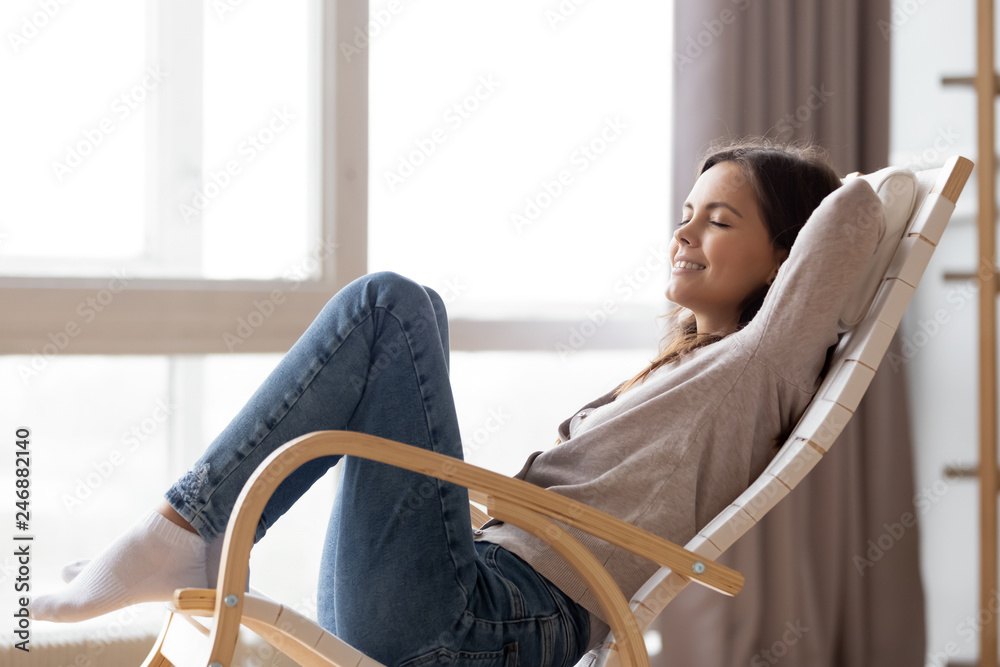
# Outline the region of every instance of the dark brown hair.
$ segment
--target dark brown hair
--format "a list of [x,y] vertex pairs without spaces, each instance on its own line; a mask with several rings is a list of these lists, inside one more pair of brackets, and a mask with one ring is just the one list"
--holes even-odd
[[[780,143],[761,137],[749,137],[710,146],[695,173],[699,175],[721,162],[734,162],[739,166],[744,182],[734,184],[738,187],[745,183],[750,187],[774,247],[788,250],[812,212],[828,194],[842,184],[823,150],[814,144]],[[619,395],[635,384],[643,382],[652,372],[694,350],[720,340],[724,336],[697,333],[694,313],[687,308],[679,307],[663,316],[673,320],[670,329],[663,341],[662,350],[649,366],[616,389],[615,396]],[[765,284],[742,304],[737,331],[749,323],[759,310],[770,286]]]

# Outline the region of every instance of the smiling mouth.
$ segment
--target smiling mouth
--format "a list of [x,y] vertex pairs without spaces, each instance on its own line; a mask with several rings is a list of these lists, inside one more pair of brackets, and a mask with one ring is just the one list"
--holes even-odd
[[673,264],[673,268],[679,268],[697,270],[702,270],[706,268],[705,266],[691,262],[687,261],[678,261]]

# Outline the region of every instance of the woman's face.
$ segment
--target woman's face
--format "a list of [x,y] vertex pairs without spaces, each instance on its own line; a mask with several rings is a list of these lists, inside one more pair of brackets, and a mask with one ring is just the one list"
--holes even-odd
[[695,312],[698,333],[727,334],[736,329],[743,302],[774,276],[780,263],[788,255],[786,250],[773,248],[767,228],[761,217],[758,205],[739,165],[733,162],[721,162],[701,174],[684,204],[681,223],[670,241],[669,252],[672,268],[666,294],[669,300]]

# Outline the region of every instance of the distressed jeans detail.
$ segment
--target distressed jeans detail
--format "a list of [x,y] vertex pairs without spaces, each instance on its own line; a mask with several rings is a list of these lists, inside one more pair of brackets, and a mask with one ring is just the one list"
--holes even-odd
[[[374,461],[347,456],[327,527],[318,585],[318,616],[320,625],[386,665],[571,666],[584,654],[589,637],[589,614],[517,556],[493,543],[473,541],[467,491],[462,487]],[[239,492],[261,461],[287,441],[315,430],[349,430],[383,437],[461,459],[462,447],[449,376],[448,325],[444,302],[435,291],[393,272],[377,272],[356,279],[336,294],[226,428],[185,475],[166,491],[166,500],[209,542],[223,534]],[[303,464],[281,483],[267,503],[255,531],[255,543],[341,456],[328,456]]]

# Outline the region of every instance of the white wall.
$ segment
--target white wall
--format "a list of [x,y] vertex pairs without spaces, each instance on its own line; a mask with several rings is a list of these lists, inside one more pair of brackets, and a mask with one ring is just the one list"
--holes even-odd
[[[976,264],[976,175],[975,171],[904,319],[904,334],[913,347],[900,371],[908,374],[916,455],[916,479],[928,628],[928,665],[945,665],[946,657],[970,660],[978,656],[978,486],[974,480],[948,480],[942,472],[946,464],[974,464],[978,457],[977,362],[977,291],[973,282],[944,282],[945,271],[973,271]],[[917,169],[939,165],[948,156],[959,154],[976,161],[976,129],[975,98],[972,88],[940,85],[942,75],[973,75],[975,63],[974,1],[896,0],[890,30],[893,57],[891,163],[898,164],[913,160]]]

